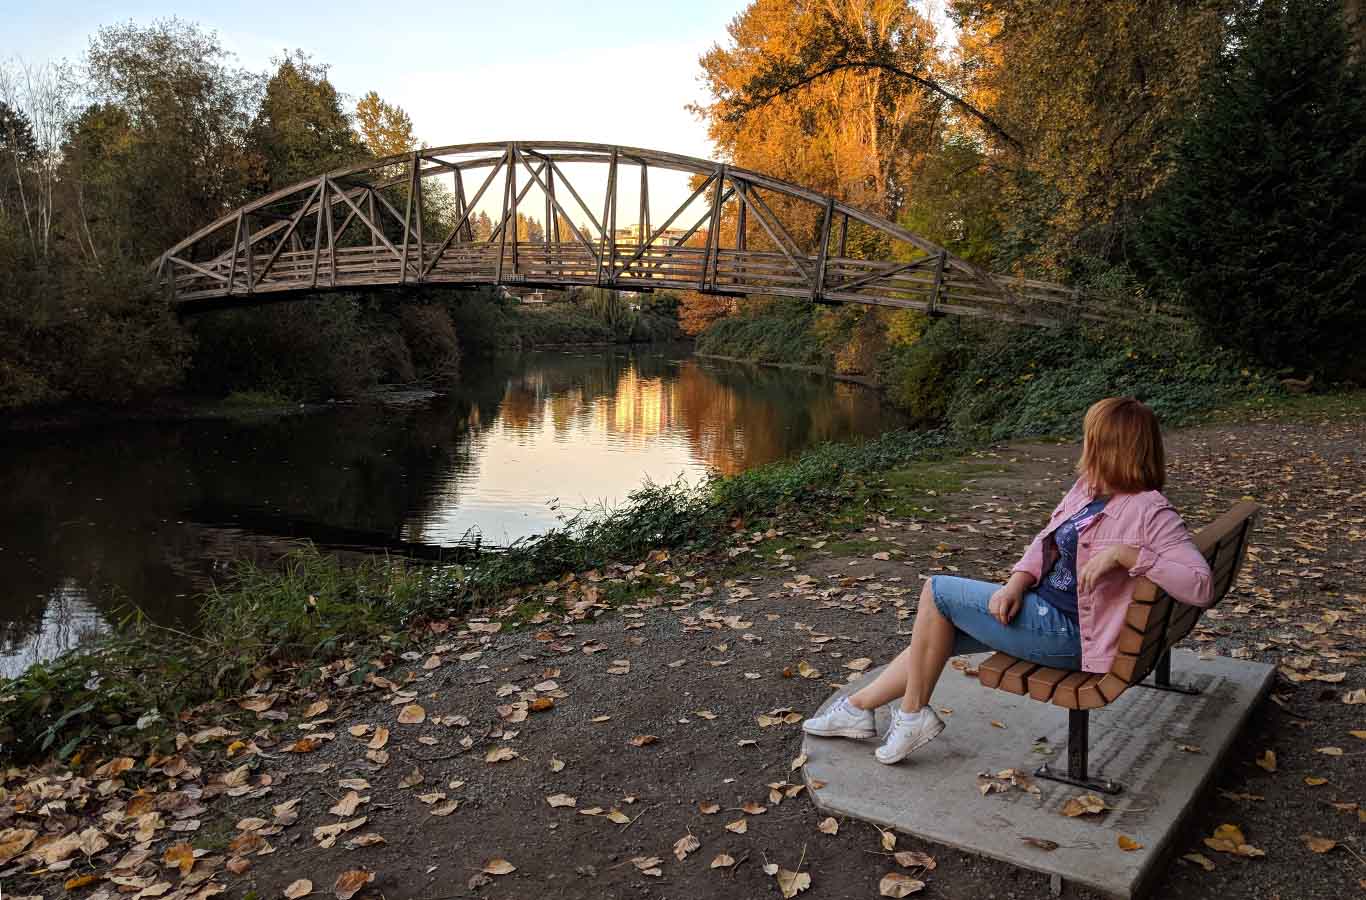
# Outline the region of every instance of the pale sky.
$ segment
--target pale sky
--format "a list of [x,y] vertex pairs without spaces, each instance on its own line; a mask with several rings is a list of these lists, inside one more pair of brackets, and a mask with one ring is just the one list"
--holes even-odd
[[714,43],[725,40],[727,23],[746,5],[742,0],[695,0],[686,4],[609,0],[605,2],[480,3],[458,2],[400,7],[343,0],[322,4],[205,2],[201,0],[72,0],[58,5],[22,0],[0,0],[0,17],[5,23],[0,55],[35,62],[56,58],[79,59],[97,27],[129,20],[143,24],[173,15],[215,30],[244,67],[263,71],[285,49],[302,49],[329,66],[332,82],[353,100],[371,89],[409,111],[420,140],[431,146],[489,140],[578,140],[635,145],[705,157],[713,156],[703,125],[684,107],[701,98],[698,57]]
[[[323,4],[146,0],[0,0],[0,58],[36,63],[60,58],[78,63],[97,28],[131,20],[142,26],[172,15],[213,30],[242,67],[265,72],[283,51],[300,49],[329,66],[332,83],[347,96],[348,109],[370,89],[409,112],[419,141],[430,147],[485,141],[567,140],[629,145],[715,159],[704,124],[685,107],[705,99],[698,58],[714,44],[727,42],[727,26],[748,0],[692,0],[688,3],[615,0],[572,2],[471,3],[467,0],[402,7],[351,0],[331,0]],[[658,219],[688,195],[682,176],[671,183],[652,184],[651,205]],[[947,37],[941,0],[916,0],[923,12],[927,7]],[[599,208],[602,188],[579,185],[592,207]],[[635,188],[627,184],[618,198],[626,210],[634,207]],[[479,207],[486,208],[499,202],[496,189]]]

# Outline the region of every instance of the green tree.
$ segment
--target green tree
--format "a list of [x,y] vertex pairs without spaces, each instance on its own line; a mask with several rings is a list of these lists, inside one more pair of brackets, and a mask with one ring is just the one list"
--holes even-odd
[[1360,348],[1366,332],[1366,70],[1352,55],[1338,0],[1266,0],[1234,19],[1229,47],[1205,81],[1200,104],[1171,155],[1174,169],[1144,219],[1144,256],[1157,276],[1172,283],[1212,338],[1251,351],[1270,365],[1366,376]]
[[85,63],[86,92],[101,109],[78,116],[63,157],[67,167],[63,181],[72,185],[102,182],[102,189],[84,193],[96,242],[144,263],[185,235],[240,204],[246,197],[248,169],[242,139],[259,95],[260,78],[232,65],[214,33],[171,18],[141,28],[131,23],[103,28],[90,41]]
[[276,189],[324,172],[349,165],[366,158],[367,154],[342,104],[342,99],[327,77],[327,66],[314,62],[300,50],[276,61],[277,69],[266,83],[264,95],[248,134],[248,143],[261,168],[261,190]]
[[413,132],[413,125],[410,117],[401,107],[384,102],[375,91],[370,91],[357,103],[355,119],[363,143],[373,157],[382,158],[411,152],[419,147]]

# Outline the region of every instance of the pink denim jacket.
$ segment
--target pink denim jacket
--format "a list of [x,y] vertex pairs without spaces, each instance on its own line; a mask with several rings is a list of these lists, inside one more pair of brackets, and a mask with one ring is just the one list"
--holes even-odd
[[[1089,592],[1078,587],[1078,614],[1082,646],[1082,671],[1108,673],[1117,651],[1117,645],[1135,589],[1134,578],[1145,576],[1178,602],[1207,608],[1212,602],[1210,570],[1179,515],[1163,493],[1155,490],[1136,494],[1115,494],[1079,539],[1076,564],[1079,573],[1094,554],[1111,545],[1122,544],[1138,548],[1137,564],[1126,572],[1118,566],[1105,574]],[[1094,498],[1085,478],[1079,478],[1055,509],[1047,525],[1032,542],[1012,571],[1029,573],[1036,585],[1051,567],[1058,553],[1053,537],[1055,529]]]

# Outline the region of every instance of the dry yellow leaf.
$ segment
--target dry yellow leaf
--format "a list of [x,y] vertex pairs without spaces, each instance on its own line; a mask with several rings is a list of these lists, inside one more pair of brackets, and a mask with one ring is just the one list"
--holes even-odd
[[417,704],[409,704],[402,709],[398,717],[399,724],[411,725],[420,724],[424,722],[426,718],[426,712],[424,708]]
[[747,819],[744,817],[729,823],[725,826],[726,830],[738,834],[745,834],[747,831]]
[[1327,838],[1307,833],[1300,836],[1308,848],[1313,852],[1319,854],[1327,853],[1337,846],[1337,841]]
[[681,862],[692,852],[697,850],[700,846],[700,842],[698,838],[691,834],[687,834],[675,842],[673,849],[675,857]]
[[791,898],[808,889],[812,883],[809,873],[791,871],[784,869],[780,869],[776,876],[781,895],[785,898]]
[[922,867],[928,871],[937,868],[937,862],[934,857],[919,851],[899,851],[894,854],[894,858],[899,865],[908,868]]
[[922,891],[925,886],[924,882],[902,873],[890,872],[883,876],[879,883],[879,892],[882,897],[901,898]]
[[1212,871],[1216,868],[1212,860],[1199,853],[1187,853],[1182,858],[1208,871]]
[[296,900],[313,892],[313,883],[307,879],[298,879],[287,886],[283,892],[287,900]]
[[482,870],[486,874],[497,876],[507,875],[514,871],[516,871],[517,867],[504,858],[494,858],[487,861]]
[[1275,753],[1270,750],[1266,750],[1256,761],[1256,765],[1264,769],[1265,771],[1273,773],[1277,771],[1277,762]]
[[1117,844],[1120,849],[1126,851],[1135,851],[1143,848],[1144,845],[1131,838],[1126,835],[1121,834],[1117,836]]
[[189,843],[179,843],[168,848],[163,855],[163,865],[169,868],[173,867],[179,869],[182,878],[189,874],[194,864],[194,849]]
[[1070,817],[1099,814],[1105,811],[1107,807],[1103,799],[1094,794],[1089,793],[1068,799],[1062,809],[1062,815]]
[[337,900],[350,900],[360,889],[374,880],[374,873],[364,870],[350,870],[339,875],[334,885],[334,894]]
[[379,726],[376,730],[374,735],[367,745],[368,749],[373,750],[381,750],[386,746],[389,739],[389,730],[383,726]]

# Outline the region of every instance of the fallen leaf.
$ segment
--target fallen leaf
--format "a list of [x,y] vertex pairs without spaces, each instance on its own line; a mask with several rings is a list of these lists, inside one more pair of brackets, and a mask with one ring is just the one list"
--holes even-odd
[[1357,705],[1366,704],[1366,688],[1361,688],[1344,693],[1342,699],[1345,704],[1352,705]]
[[517,869],[517,867],[504,858],[494,858],[487,861],[481,871],[489,875],[500,876],[509,874]]
[[719,853],[710,863],[710,868],[727,868],[735,865],[735,859],[726,853]]
[[673,848],[674,855],[679,861],[683,861],[689,853],[697,850],[700,846],[700,840],[692,834],[688,834],[676,841]]
[[360,889],[374,880],[374,873],[364,870],[349,870],[339,875],[334,885],[334,894],[338,900],[350,900]]
[[1241,830],[1238,826],[1226,823],[1217,827],[1212,836],[1203,840],[1204,844],[1211,849],[1249,858],[1265,856],[1265,852],[1247,843]]
[[795,872],[780,868],[776,876],[780,892],[784,898],[791,898],[808,889],[811,884],[811,878],[808,872]]
[[890,830],[883,830],[881,833],[881,845],[883,849],[889,852],[895,850],[896,840],[896,834]]
[[837,821],[834,817],[827,817],[818,824],[818,830],[824,834],[835,835],[838,833],[839,825]]
[[737,834],[745,834],[747,831],[747,819],[744,817],[729,823],[725,827],[726,830]]
[[714,802],[702,802],[698,804],[699,812],[704,815],[712,815],[718,813],[720,809],[719,804]]
[[1048,852],[1055,850],[1059,847],[1058,843],[1048,839],[1026,836],[1022,836],[1021,840],[1025,843],[1038,849]]
[[315,718],[326,712],[329,708],[329,703],[325,700],[320,700],[311,704],[305,711],[304,718],[308,719]]
[[813,667],[804,660],[798,662],[797,671],[802,677],[810,679],[821,678],[821,672]]
[[374,735],[367,745],[368,749],[373,750],[379,750],[385,747],[389,738],[389,730],[383,726],[379,726]]
[[917,893],[924,889],[925,883],[906,874],[897,872],[890,872],[883,876],[879,883],[879,892],[881,896],[895,898],[905,897],[911,894]]
[[1314,787],[1328,783],[1328,779],[1323,777],[1313,776],[1307,776],[1304,778],[1304,782],[1307,786]]
[[1315,752],[1325,755],[1335,757],[1342,756],[1343,752],[1342,748],[1334,746],[1316,747]]
[[1135,851],[1143,848],[1144,845],[1131,838],[1126,835],[1121,834],[1117,836],[1117,844],[1120,849],[1126,851]]
[[923,868],[927,870],[934,870],[937,866],[937,862],[934,857],[920,851],[900,851],[893,854],[897,864],[907,868]]
[[613,807],[606,815],[608,819],[616,824],[627,824],[631,821],[630,817],[617,808]]
[[492,764],[511,760],[518,757],[518,753],[510,747],[504,746],[491,749],[485,756],[486,763]]
[[645,875],[653,877],[662,877],[662,872],[661,865],[663,861],[660,857],[635,857],[630,860],[639,872]]
[[162,861],[163,865],[169,868],[178,868],[182,877],[189,874],[194,865],[194,848],[188,843],[179,843],[170,847],[165,851]]
[[6,828],[0,831],[0,865],[8,863],[19,855],[38,835],[37,831],[30,829]]
[[1277,770],[1276,754],[1270,750],[1266,750],[1256,761],[1256,765],[1271,773],[1275,773]]
[[791,761],[790,766],[790,771],[796,771],[806,764],[808,760],[807,754],[802,753]]
[[402,709],[398,717],[398,723],[408,725],[420,724],[424,722],[426,718],[426,711],[422,706],[415,704],[409,704]]
[[641,734],[631,738],[629,742],[634,746],[641,747],[656,743],[658,740],[657,736],[650,734]]
[[364,802],[368,802],[369,798],[362,798],[356,791],[352,790],[343,796],[334,806],[329,809],[329,813],[342,817],[348,817],[353,815],[358,807]]
[[863,672],[871,665],[872,661],[870,658],[863,657],[845,662],[844,667],[856,672]]
[[569,807],[576,807],[576,798],[563,793],[557,793],[546,797],[546,801],[552,808]]
[[1094,794],[1089,793],[1071,798],[1065,803],[1062,809],[1062,815],[1070,817],[1099,814],[1105,811],[1107,807],[1103,799]]
[[1301,835],[1301,837],[1307,847],[1313,852],[1319,854],[1327,853],[1337,846],[1337,841],[1328,838],[1306,833]]
[[1212,860],[1200,853],[1189,853],[1183,855],[1181,858],[1208,871],[1212,871],[1216,868]]
[[313,883],[307,879],[298,879],[288,885],[284,891],[284,896],[289,900],[298,900],[298,898],[308,895],[313,891]]
[[550,770],[557,773],[563,770],[566,765],[564,761],[554,757],[552,757],[550,761]]

